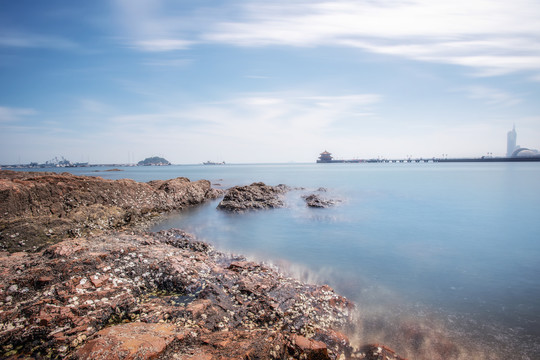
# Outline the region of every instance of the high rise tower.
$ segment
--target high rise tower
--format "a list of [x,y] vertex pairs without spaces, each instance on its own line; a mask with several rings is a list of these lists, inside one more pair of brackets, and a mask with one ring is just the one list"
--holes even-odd
[[513,129],[507,133],[507,157],[511,157],[516,148],[516,144],[517,134],[515,129],[515,125],[514,123]]

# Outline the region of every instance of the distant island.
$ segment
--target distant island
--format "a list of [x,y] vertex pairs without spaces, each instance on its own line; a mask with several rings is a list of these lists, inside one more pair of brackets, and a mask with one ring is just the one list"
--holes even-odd
[[140,166],[164,166],[171,165],[171,163],[167,160],[161,157],[153,156],[155,157],[150,157],[138,162],[137,165]]

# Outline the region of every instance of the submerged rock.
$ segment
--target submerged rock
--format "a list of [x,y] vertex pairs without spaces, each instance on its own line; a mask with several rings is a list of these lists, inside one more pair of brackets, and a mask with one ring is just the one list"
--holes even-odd
[[316,194],[311,194],[309,195],[305,195],[301,197],[305,200],[305,201],[308,207],[322,208],[326,208],[331,207],[335,205],[340,202],[340,200],[330,199],[325,199]]
[[261,182],[257,182],[247,186],[236,186],[231,188],[226,192],[224,197],[217,207],[218,209],[233,212],[243,212],[249,210],[254,210],[276,208],[285,207],[283,196],[290,189],[285,185],[270,186]]

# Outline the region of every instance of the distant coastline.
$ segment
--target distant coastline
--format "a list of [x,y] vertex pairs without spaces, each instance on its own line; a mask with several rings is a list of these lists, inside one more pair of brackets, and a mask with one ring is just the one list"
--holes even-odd
[[[347,160],[341,159],[337,159],[325,160],[317,159],[316,163],[324,164],[341,163],[354,163],[358,164],[367,163],[450,163],[469,162],[480,163],[503,162],[540,162],[540,155],[533,157],[488,157],[468,158],[464,157],[460,158],[400,158],[388,159],[384,158],[370,159],[351,159]],[[102,164],[77,163],[68,165],[43,164],[31,163],[29,164],[10,164],[6,165],[0,164],[0,170],[35,169],[55,169],[107,167],[112,168],[109,170],[98,170],[95,172],[108,171],[123,171],[119,168],[140,166],[142,165],[124,163]],[[226,165],[225,161],[221,163],[207,162],[196,164],[173,164],[176,165]]]

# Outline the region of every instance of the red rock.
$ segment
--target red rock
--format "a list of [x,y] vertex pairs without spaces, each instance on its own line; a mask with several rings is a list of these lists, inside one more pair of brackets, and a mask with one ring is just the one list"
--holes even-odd
[[59,243],[59,244],[51,246],[49,250],[54,256],[61,257],[66,257],[71,256],[79,252],[81,252],[87,249],[84,245],[80,244],[70,244],[66,247],[63,243]]
[[259,264],[253,262],[247,261],[234,261],[229,265],[228,269],[236,271],[249,270],[259,267],[260,267]]
[[108,281],[109,277],[108,275],[103,275],[99,276],[93,275],[95,276],[91,276],[90,280],[95,287],[98,288]]
[[76,351],[75,356],[77,359],[106,360],[157,359],[173,341],[178,340],[175,326],[168,324],[128,323],[107,328],[97,333],[97,338],[89,341],[82,347]]
[[192,313],[193,318],[197,318],[206,311],[211,304],[212,302],[209,300],[203,299],[205,300],[197,300],[189,304],[186,308],[187,311]]
[[[0,257],[0,298],[7,297],[7,289],[14,285],[9,301],[0,306],[0,322],[5,325],[0,335],[0,359],[5,355],[1,349],[11,343],[21,357],[36,358],[135,359],[238,359],[337,359],[341,355],[356,360],[346,336],[329,329],[345,326],[350,312],[339,305],[346,302],[338,297],[331,288],[303,284],[261,264],[235,259],[232,267],[240,271],[229,271],[230,257],[218,252],[177,230],[169,230],[154,234],[137,234],[115,233],[87,238],[65,240],[48,250],[22,256]],[[306,337],[306,329],[318,329],[311,339]],[[68,249],[78,247],[77,253],[66,256]],[[42,288],[33,285],[40,277],[43,281]],[[333,306],[328,302],[332,297],[338,299]],[[297,311],[302,308],[310,308],[309,312]]]
[[326,359],[330,360],[328,353],[327,347],[325,343],[311,339],[305,337],[300,335],[292,335],[292,341],[296,348],[300,353],[302,357],[308,360],[326,360]]
[[213,355],[204,351],[197,351],[193,354],[185,355],[182,356],[182,360],[214,360],[217,358]]

